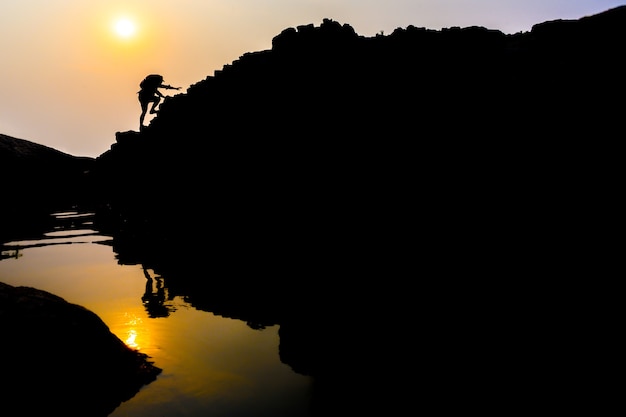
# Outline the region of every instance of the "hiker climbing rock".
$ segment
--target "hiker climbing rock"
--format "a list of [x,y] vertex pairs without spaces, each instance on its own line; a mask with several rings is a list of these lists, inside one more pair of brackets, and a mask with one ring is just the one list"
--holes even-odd
[[179,90],[182,87],[173,87],[163,83],[164,77],[158,74],[150,74],[144,78],[140,84],[140,90],[138,93],[138,98],[141,105],[140,125],[140,129],[144,127],[144,121],[150,102],[152,106],[150,110],[150,114],[154,114],[157,113],[156,107],[165,96],[158,90],[159,88]]

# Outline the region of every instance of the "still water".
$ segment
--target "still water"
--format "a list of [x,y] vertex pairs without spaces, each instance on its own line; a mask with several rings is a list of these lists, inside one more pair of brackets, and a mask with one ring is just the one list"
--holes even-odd
[[310,416],[311,378],[295,373],[279,360],[278,325],[254,330],[243,321],[217,316],[209,312],[197,310],[180,297],[169,297],[161,277],[139,265],[120,265],[111,246],[111,238],[93,229],[93,213],[75,211],[51,212],[57,226],[36,239],[1,242],[0,281],[15,286],[30,286],[53,293],[72,303],[81,305],[97,314],[117,337],[130,346],[150,356],[155,365],[163,370],[155,381],[143,387],[134,397],[120,405],[110,417],[152,417],[245,416],[299,417]]

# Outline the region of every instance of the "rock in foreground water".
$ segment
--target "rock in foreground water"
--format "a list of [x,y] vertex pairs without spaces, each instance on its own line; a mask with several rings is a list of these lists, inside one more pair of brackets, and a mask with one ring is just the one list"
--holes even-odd
[[28,287],[16,287],[0,282],[0,331],[3,336],[0,345],[0,358],[4,383],[1,395],[3,406],[20,415],[108,416],[120,403],[133,397],[142,386],[155,380],[161,369],[155,367],[146,355],[130,348],[112,333],[104,322],[94,313],[81,306],[70,303],[51,293]]

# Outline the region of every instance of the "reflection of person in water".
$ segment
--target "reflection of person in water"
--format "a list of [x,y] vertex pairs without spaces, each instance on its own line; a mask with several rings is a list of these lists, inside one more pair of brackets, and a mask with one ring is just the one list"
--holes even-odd
[[163,77],[158,74],[150,74],[144,78],[140,85],[141,90],[138,93],[138,97],[141,107],[140,124],[140,128],[144,128],[144,120],[148,110],[148,106],[152,103],[150,114],[154,114],[157,113],[156,107],[165,96],[159,91],[159,88],[180,90],[180,87],[173,87],[163,83]]
[[[162,277],[156,277],[153,279],[148,272],[145,266],[143,266],[143,271],[146,278],[146,284],[145,291],[142,297],[142,301],[148,313],[149,317],[153,318],[169,316],[170,309],[165,304],[166,299],[165,290]],[[156,280],[156,288],[153,287]]]

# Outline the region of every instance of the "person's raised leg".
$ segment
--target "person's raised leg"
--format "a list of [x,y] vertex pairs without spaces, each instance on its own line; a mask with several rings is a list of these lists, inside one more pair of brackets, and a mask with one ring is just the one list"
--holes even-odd
[[156,97],[156,98],[153,102],[150,112],[152,114],[159,112],[156,109],[157,105],[160,103],[161,99],[160,97]]

